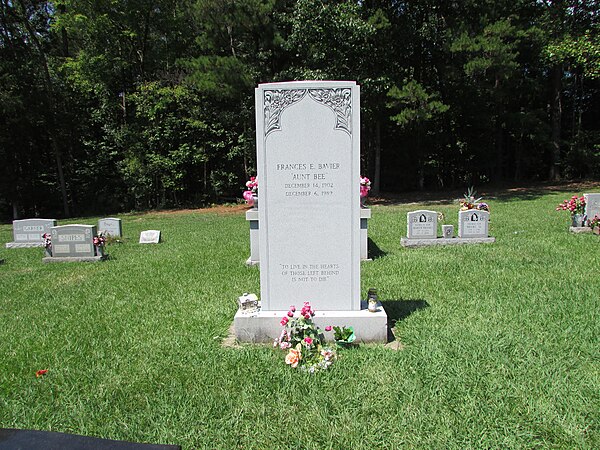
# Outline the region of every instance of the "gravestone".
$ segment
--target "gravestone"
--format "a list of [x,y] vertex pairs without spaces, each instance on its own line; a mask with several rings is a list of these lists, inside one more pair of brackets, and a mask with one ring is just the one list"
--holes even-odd
[[160,230],[147,230],[141,232],[140,237],[139,243],[142,244],[157,244],[159,243],[161,238],[161,234]]
[[57,222],[55,219],[26,219],[22,220],[17,220],[13,221],[13,242],[6,243],[6,248],[42,247],[44,244],[43,234],[49,234],[52,227],[56,226]]
[[489,212],[481,210],[470,209],[472,210],[459,211],[458,234],[458,238],[487,238],[488,234]]
[[115,218],[103,218],[98,221],[98,229],[99,233],[101,233],[105,236],[118,237],[122,237],[122,223],[121,219]]
[[51,257],[42,258],[44,262],[88,262],[99,261],[106,258],[103,254],[97,250],[94,244],[94,238],[97,234],[97,228],[93,225],[69,224],[70,225],[56,226],[51,228]]
[[593,219],[595,215],[600,215],[600,193],[589,193],[584,195],[586,201],[585,214],[588,220]]
[[426,210],[419,210],[407,213],[407,238],[412,239],[414,238],[419,239],[437,239],[437,212]]
[[238,341],[266,341],[278,336],[281,329],[279,322],[290,306],[310,301],[318,312],[314,319],[318,326],[337,325],[353,326],[358,338],[367,341],[385,341],[387,334],[387,317],[384,312],[370,313],[362,307],[360,296],[360,175],[360,132],[359,89],[355,82],[317,81],[262,84],[256,89],[257,172],[260,187],[259,232],[261,312],[252,317],[237,315],[234,324]]

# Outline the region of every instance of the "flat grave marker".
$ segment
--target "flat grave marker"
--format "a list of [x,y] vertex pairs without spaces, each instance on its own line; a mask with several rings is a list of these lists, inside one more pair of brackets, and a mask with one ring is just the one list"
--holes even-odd
[[160,242],[161,236],[161,231],[159,230],[147,230],[141,232],[139,242],[141,244],[157,244]]

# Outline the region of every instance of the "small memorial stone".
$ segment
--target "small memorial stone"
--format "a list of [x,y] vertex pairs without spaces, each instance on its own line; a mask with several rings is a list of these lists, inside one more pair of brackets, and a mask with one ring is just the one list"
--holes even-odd
[[245,293],[238,298],[238,302],[239,310],[243,313],[250,313],[258,311],[258,297],[254,294]]
[[426,210],[419,210],[407,213],[407,238],[412,239],[412,238],[423,239],[437,239],[437,219],[438,217],[437,212]]
[[452,238],[454,234],[454,226],[452,225],[442,225],[442,237],[448,239],[448,238]]
[[459,212],[458,238],[487,238],[488,234],[489,212],[481,210],[472,209]]
[[159,243],[161,238],[161,234],[160,230],[147,230],[141,232],[140,237],[139,243],[142,244],[157,244]]
[[55,219],[25,219],[23,220],[17,220],[13,221],[13,242],[7,243],[5,248],[34,247],[42,247],[44,244],[43,234],[50,233],[51,228],[56,226],[57,222]]
[[99,233],[101,233],[105,236],[118,237],[122,237],[122,223],[121,219],[115,218],[103,218],[98,221],[98,229]]

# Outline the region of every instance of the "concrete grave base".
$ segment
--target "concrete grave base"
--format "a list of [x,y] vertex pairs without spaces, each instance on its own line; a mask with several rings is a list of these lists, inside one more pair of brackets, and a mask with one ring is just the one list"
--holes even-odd
[[571,226],[569,229],[570,232],[575,233],[590,233],[593,231],[592,228],[588,227],[575,227]]
[[474,244],[491,243],[495,242],[495,237],[479,238],[460,238],[456,237],[450,238],[422,239],[411,239],[404,237],[401,240],[401,245],[404,247],[420,247],[440,245],[451,245]]
[[252,266],[259,265],[260,263],[260,261],[256,260],[252,260],[252,259],[250,256],[246,261],[246,265],[248,266]]
[[106,260],[108,257],[108,255],[102,255],[104,256],[72,257],[46,257],[42,258],[42,262],[46,263],[69,262],[97,262]]
[[[327,326],[353,326],[357,343],[386,343],[388,334],[387,315],[380,305],[377,312],[368,312],[365,301],[365,308],[359,311],[316,311],[313,321],[322,331]],[[244,314],[238,311],[234,318],[235,336],[238,342],[261,343],[272,343],[280,334],[283,327],[279,324],[281,320],[286,315],[287,311],[262,311],[252,314]],[[333,338],[333,332],[324,332],[326,338]]]
[[27,248],[40,247],[44,247],[44,243],[43,242],[35,243],[24,243],[14,242],[10,242],[5,244],[6,248]]

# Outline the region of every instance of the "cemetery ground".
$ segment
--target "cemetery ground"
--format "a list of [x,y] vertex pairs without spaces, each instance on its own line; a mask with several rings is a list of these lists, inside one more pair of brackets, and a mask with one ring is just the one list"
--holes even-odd
[[[176,213],[123,214],[124,243],[108,245],[109,260],[99,264],[73,263],[44,265],[40,248],[1,250],[0,280],[0,427],[48,430],[141,442],[179,444],[186,448],[354,448],[600,448],[600,241],[597,235],[568,233],[568,214],[554,211],[557,204],[577,191],[563,190],[501,192],[496,196],[484,196],[491,208],[490,234],[498,240],[493,244],[404,249],[399,240],[406,232],[406,212],[421,208],[444,212],[447,223],[457,225],[458,202],[375,205],[369,227],[372,262],[362,262],[362,291],[376,287],[402,349],[397,351],[375,344],[344,351],[330,370],[312,376],[292,369],[284,363],[284,352],[262,345],[223,346],[237,306],[237,297],[244,292],[259,292],[259,268],[244,266],[249,251],[248,228],[241,206]],[[157,245],[138,245],[139,232],[146,229],[162,230],[163,242]],[[0,242],[11,240],[11,225],[0,225]],[[81,223],[96,223],[97,217],[72,220]],[[36,378],[38,369],[48,372]]]

